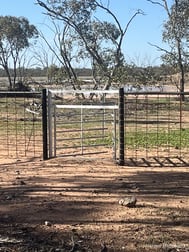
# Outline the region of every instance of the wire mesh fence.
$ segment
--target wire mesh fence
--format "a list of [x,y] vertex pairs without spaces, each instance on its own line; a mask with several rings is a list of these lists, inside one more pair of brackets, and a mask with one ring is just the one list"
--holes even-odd
[[41,116],[42,112],[41,107],[41,93],[21,92],[0,92],[0,157],[10,158],[33,157],[42,157],[42,123]]
[[189,137],[189,93],[184,93],[185,101],[183,101],[178,93],[127,93],[125,96],[125,159],[126,163],[136,165],[140,164],[148,165],[157,164],[161,166],[168,165],[177,165],[186,164],[186,160],[188,159]]
[[[158,93],[154,92],[146,93],[139,92],[123,93],[123,110],[118,90],[103,92],[80,91],[44,90],[47,95],[47,101],[43,98],[43,105],[47,106],[47,116],[43,116],[46,120],[46,134],[42,124],[42,104],[41,93],[21,92],[0,92],[0,157],[11,157],[15,158],[28,157],[41,157],[44,153],[44,146],[48,152],[47,157],[71,155],[90,155],[99,153],[103,154],[108,153],[108,155],[113,154],[114,159],[120,157],[124,150],[123,160],[125,165],[143,165],[152,166],[156,165],[161,166],[170,165],[174,166],[183,165],[188,165],[189,137],[189,93],[184,94],[184,102],[178,93]],[[120,123],[121,117],[123,122],[123,133],[121,130]],[[120,117],[122,111],[124,115]]]

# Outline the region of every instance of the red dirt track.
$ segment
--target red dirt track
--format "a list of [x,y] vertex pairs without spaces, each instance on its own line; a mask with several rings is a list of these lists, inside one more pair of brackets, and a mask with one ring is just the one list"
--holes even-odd
[[[0,251],[88,251],[108,251],[112,252],[127,251],[189,251],[189,244],[188,240],[189,234],[189,167],[135,167],[119,166],[109,159],[76,158],[60,158],[44,161],[38,159],[32,160],[16,160],[0,159]],[[121,198],[135,195],[137,199],[136,207],[130,208],[119,205],[118,202]]]

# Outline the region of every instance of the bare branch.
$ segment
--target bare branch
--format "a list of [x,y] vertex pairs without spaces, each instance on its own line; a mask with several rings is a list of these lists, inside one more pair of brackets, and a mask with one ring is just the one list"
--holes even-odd
[[123,31],[121,25],[114,13],[107,7],[106,7],[102,4],[98,3],[98,1],[95,1],[96,5],[100,8],[106,11],[106,12],[112,16],[116,23],[122,35]]
[[169,17],[171,16],[171,15],[168,5],[167,0],[161,0],[161,3],[160,1],[146,0],[147,1],[153,4],[158,5],[165,9],[165,10]]
[[130,19],[125,28],[123,32],[123,34],[124,36],[127,31],[130,25],[134,18],[138,15],[145,15],[145,14],[142,10],[138,9]]
[[160,6],[164,8],[164,5],[158,1],[146,0],[149,2],[153,4],[159,5]]
[[154,47],[160,51],[161,51],[170,55],[174,56],[174,53],[171,52],[163,48],[158,46],[158,45],[153,44],[149,42],[148,45],[149,43],[149,45]]

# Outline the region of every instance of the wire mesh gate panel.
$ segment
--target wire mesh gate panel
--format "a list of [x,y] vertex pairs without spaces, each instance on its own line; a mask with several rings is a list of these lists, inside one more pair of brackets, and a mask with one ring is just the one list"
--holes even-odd
[[[108,92],[103,92],[102,97],[99,98],[100,92],[94,94],[99,96],[97,97],[90,98],[92,91],[82,91],[82,93],[67,91],[60,92],[51,90],[49,95],[51,107],[51,116],[53,113],[53,119],[50,115],[49,127],[50,128],[49,141],[49,146],[50,156],[61,156],[90,155],[102,154],[103,157],[113,155],[113,158],[116,159],[117,151],[118,130],[117,128],[118,92]],[[79,93],[80,98],[76,97]],[[116,98],[111,95],[115,95],[116,94]]]
[[21,92],[0,92],[0,156],[5,158],[38,157],[42,157],[42,135],[41,102],[41,93]]
[[116,159],[116,141],[117,137],[116,135],[117,131],[116,130],[117,112],[118,106],[90,105],[57,105],[55,115],[55,128],[56,126],[55,147],[56,155],[85,155],[100,154],[104,153],[113,152],[114,159]]
[[189,138],[189,93],[184,93],[185,101],[182,101],[180,95],[177,93],[126,93],[125,96],[125,164],[142,165],[154,165],[156,164],[161,166],[168,165],[174,166],[181,165],[186,165],[188,160]]

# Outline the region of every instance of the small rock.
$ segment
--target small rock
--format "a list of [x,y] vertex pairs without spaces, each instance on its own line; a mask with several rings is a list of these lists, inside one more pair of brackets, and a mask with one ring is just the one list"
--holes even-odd
[[103,244],[101,250],[101,252],[108,252],[108,250],[106,244]]
[[22,180],[18,180],[16,177],[17,180],[12,183],[12,185],[26,185],[26,183]]
[[25,182],[21,180],[20,183],[20,185],[26,185],[26,183]]
[[123,198],[119,200],[119,204],[123,206],[131,207],[135,207],[136,206],[137,198],[134,196],[129,197]]
[[47,221],[45,221],[45,226],[52,226],[51,222]]
[[6,200],[12,200],[16,197],[13,195],[7,195],[6,198]]
[[6,219],[9,219],[9,214],[8,216],[7,214],[3,216],[5,220]]

